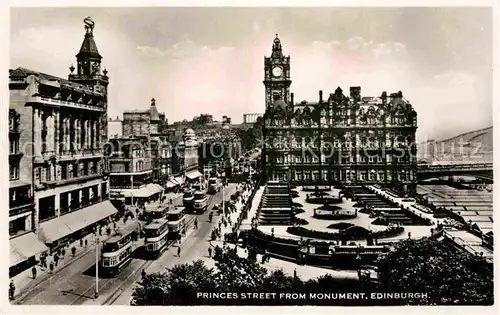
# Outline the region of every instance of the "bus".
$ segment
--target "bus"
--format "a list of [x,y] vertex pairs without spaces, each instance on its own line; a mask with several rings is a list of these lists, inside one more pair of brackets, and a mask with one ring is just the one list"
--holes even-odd
[[182,232],[185,227],[185,218],[186,216],[185,207],[181,206],[176,206],[175,208],[168,211],[166,215],[167,221],[168,219],[168,224],[169,234],[176,237],[179,233],[183,233]]
[[156,219],[151,223],[144,228],[145,240],[145,249],[148,256],[154,257],[158,257],[167,245],[168,237],[168,221],[165,219]]
[[222,183],[220,179],[216,177],[212,177],[208,179],[209,190],[208,188],[209,193],[213,193],[214,194],[220,191],[222,187]]
[[138,225],[133,223],[131,227],[126,228],[122,231],[119,231],[117,235],[113,236],[104,242],[101,255],[100,267],[103,271],[103,274],[112,276],[117,274],[131,262],[132,242],[134,233],[137,233]]
[[196,191],[194,194],[194,207],[193,207],[196,214],[200,214],[206,211],[208,207],[208,197],[205,192],[201,191]]

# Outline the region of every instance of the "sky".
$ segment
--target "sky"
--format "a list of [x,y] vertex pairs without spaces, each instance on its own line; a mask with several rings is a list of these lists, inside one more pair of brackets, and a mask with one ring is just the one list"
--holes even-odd
[[350,86],[361,86],[361,96],[380,96],[383,91],[392,92],[402,91],[418,113],[417,140],[443,139],[460,133],[493,125],[492,110],[492,12],[490,8],[362,8],[335,8],[331,7],[307,8],[219,8],[215,7],[95,8],[11,8],[10,68],[20,66],[66,78],[70,64],[76,64],[76,57],[85,33],[83,19],[89,15],[95,22],[94,37],[110,79],[108,101],[108,115],[120,117],[124,110],[147,109],[153,96],[160,112],[164,112],[170,122],[190,118],[203,113],[211,113],[219,122],[223,115],[231,116],[235,123],[241,122],[243,113],[264,113],[264,56],[270,56],[275,33],[279,34],[285,54],[291,57],[291,90],[295,95],[295,101],[317,101],[319,89],[327,95],[340,86],[347,94]]

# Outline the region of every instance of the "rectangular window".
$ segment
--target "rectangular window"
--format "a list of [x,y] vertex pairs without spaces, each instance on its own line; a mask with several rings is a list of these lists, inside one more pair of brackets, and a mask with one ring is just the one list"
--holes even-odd
[[10,180],[15,180],[19,179],[19,162],[15,163],[11,163],[9,166],[10,166]]
[[10,140],[10,148],[9,152],[10,154],[14,154],[18,153],[19,147],[19,142],[16,140]]

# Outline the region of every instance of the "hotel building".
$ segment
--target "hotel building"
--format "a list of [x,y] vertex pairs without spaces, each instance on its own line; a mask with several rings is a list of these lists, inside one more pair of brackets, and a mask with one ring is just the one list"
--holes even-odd
[[264,59],[265,110],[263,131],[264,139],[263,164],[267,180],[311,185],[316,184],[340,184],[344,185],[379,184],[409,191],[415,191],[417,179],[417,167],[415,137],[417,126],[417,114],[401,92],[390,94],[383,92],[380,97],[361,97],[361,87],[351,87],[347,96],[339,87],[325,99],[321,90],[318,102],[294,102],[294,95],[290,91],[290,56],[284,56],[280,40],[277,36],[274,41],[271,56]]

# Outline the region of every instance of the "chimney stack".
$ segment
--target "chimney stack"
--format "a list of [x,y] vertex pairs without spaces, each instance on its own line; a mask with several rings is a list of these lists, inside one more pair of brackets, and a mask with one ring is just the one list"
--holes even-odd
[[319,92],[319,103],[322,103],[323,101],[323,92],[321,89]]
[[291,104],[289,104],[293,106],[294,104],[294,93],[291,93],[291,97],[290,95],[291,99],[290,100]]

